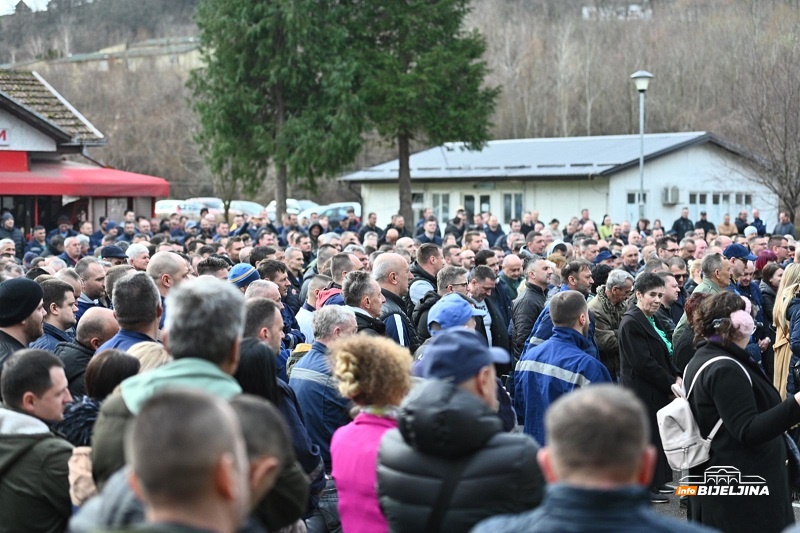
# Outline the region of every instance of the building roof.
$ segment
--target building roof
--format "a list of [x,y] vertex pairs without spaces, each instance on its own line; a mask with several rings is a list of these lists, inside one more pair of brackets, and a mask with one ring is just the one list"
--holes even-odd
[[54,138],[61,146],[93,146],[105,144],[106,140],[102,133],[96,128],[36,72],[31,72],[0,69],[0,107]]
[[[410,159],[411,181],[461,181],[482,179],[499,180],[577,180],[610,175],[638,164],[640,153],[640,135],[613,135],[582,137],[522,139],[489,141],[481,151],[468,150],[464,143],[449,143],[413,154]],[[645,160],[648,161],[687,147],[710,142],[739,155],[743,154],[707,132],[646,134],[644,141]],[[392,182],[398,180],[399,160],[394,160],[342,176],[339,180],[362,183]]]

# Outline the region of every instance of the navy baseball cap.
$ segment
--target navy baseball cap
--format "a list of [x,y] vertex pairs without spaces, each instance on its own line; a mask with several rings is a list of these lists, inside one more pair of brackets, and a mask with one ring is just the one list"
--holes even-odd
[[594,260],[594,264],[598,264],[602,262],[603,261],[615,258],[615,256],[609,251],[605,250],[598,253]]
[[[470,317],[484,315],[482,311],[475,308],[466,300],[460,295],[456,293],[452,293],[443,297],[435,304],[431,308],[428,315],[427,326],[431,335],[435,336],[451,328],[455,327],[464,326],[468,321]],[[431,323],[438,323],[442,329],[433,331],[430,330]]]
[[126,259],[127,257],[124,251],[120,247],[113,245],[103,246],[100,253],[102,259],[117,258]]
[[730,244],[723,252],[724,257],[730,259],[737,258],[749,261],[754,261],[758,259],[755,255],[750,252],[746,247],[740,244]]
[[497,363],[502,364],[509,364],[511,360],[510,356],[506,350],[487,346],[485,339],[473,331],[465,328],[455,328],[443,332],[435,337],[425,349],[422,360],[422,376],[426,378],[432,378],[459,384],[477,375],[481,368]]

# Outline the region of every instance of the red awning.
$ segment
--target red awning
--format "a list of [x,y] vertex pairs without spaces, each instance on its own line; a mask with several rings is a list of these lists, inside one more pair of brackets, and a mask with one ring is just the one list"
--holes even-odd
[[0,170],[0,196],[26,195],[37,196],[119,197],[169,197],[170,184],[164,179],[151,176],[65,161],[49,163],[33,162],[30,171],[20,171],[4,172]]

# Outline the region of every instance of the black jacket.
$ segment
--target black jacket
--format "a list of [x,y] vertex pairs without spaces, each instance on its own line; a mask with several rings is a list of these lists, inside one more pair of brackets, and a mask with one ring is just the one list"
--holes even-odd
[[95,351],[82,345],[76,341],[72,342],[62,342],[58,344],[55,353],[63,361],[65,373],[69,383],[68,387],[73,398],[77,399],[86,394],[84,378],[86,369]]
[[690,475],[702,475],[707,468],[717,466],[733,466],[744,476],[761,475],[769,487],[769,494],[756,497],[722,497],[696,496],[692,498],[691,511],[694,519],[727,532],[777,532],[794,523],[786,464],[786,451],[782,433],[800,421],[800,407],[792,396],[782,402],[776,389],[745,351],[733,345],[727,347],[715,342],[706,342],[699,346],[694,358],[686,368],[685,382],[690,384],[701,365],[714,357],[722,355],[735,359],[744,366],[748,375],[733,361],[716,361],[702,371],[689,399],[693,414],[703,435],[707,435],[721,417],[723,424],[711,444],[711,457],[708,462],[691,469]]
[[435,290],[427,293],[415,308],[411,318],[421,341],[424,341],[431,337],[427,326],[429,310],[442,298]]
[[378,491],[381,507],[393,532],[422,532],[433,511],[433,507],[445,478],[456,475],[463,462],[463,466],[439,530],[451,533],[466,532],[482,519],[499,514],[520,512],[536,507],[542,499],[544,482],[536,460],[537,445],[528,435],[503,433],[501,420],[485,403],[470,393],[439,380],[428,380],[414,389],[401,406],[397,429],[388,431],[381,442],[378,461]]
[[496,305],[491,299],[487,298],[483,301],[485,301],[491,320],[491,325],[490,329],[492,337],[492,341],[490,344],[486,334],[485,324],[482,316],[475,316],[476,324],[476,332],[486,339],[489,344],[494,347],[499,347],[511,352],[511,340],[508,334],[508,326]]
[[380,320],[374,318],[361,308],[348,307],[354,311],[358,329],[358,333],[363,332],[368,335],[379,336],[384,336],[386,329],[386,325]]
[[3,366],[6,360],[15,352],[27,348],[23,344],[10,335],[3,331],[0,331],[0,375],[1,375]]
[[412,355],[421,344],[421,342],[411,321],[405,311],[405,300],[391,292],[382,288],[381,291],[385,298],[385,301],[382,307],[380,318],[387,327],[386,336],[395,340],[402,346],[408,347]]
[[651,423],[651,443],[658,449],[657,462],[653,482],[656,487],[672,480],[672,472],[666,459],[657,427],[656,412],[670,402],[673,397],[671,387],[679,373],[672,361],[666,346],[645,315],[637,306],[632,306],[625,314],[622,319],[619,332],[621,363],[620,367],[622,384],[630,388],[645,404]]
[[[773,326],[773,310],[776,299],[776,292],[770,285],[763,281],[761,281],[759,285],[760,291],[761,289],[764,316],[766,326]],[[771,336],[774,342],[775,335],[774,330],[770,329],[772,332]]]
[[411,290],[414,285],[420,282],[426,282],[432,287],[423,294],[427,294],[431,290],[437,290],[437,283],[436,276],[432,275],[424,270],[418,263],[414,262],[411,266],[410,269],[413,279],[409,282],[408,293],[406,298],[407,302],[406,312],[410,317],[413,313],[415,305],[411,299]]
[[525,343],[532,330],[534,324],[538,317],[541,313],[546,303],[547,296],[545,291],[539,287],[528,283],[522,296],[515,300],[512,307],[513,327],[513,354],[518,360],[524,349]]

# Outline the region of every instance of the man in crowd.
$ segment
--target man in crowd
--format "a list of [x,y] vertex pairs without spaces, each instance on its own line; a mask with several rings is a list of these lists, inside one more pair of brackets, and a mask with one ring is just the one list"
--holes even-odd
[[433,306],[443,297],[449,294],[456,293],[466,296],[468,283],[466,269],[455,266],[446,266],[437,273],[437,290],[428,292],[415,308],[411,318],[421,342],[431,337],[428,327],[428,315]]
[[441,247],[443,243],[442,238],[438,233],[437,228],[438,228],[437,219],[433,216],[429,216],[425,221],[422,227],[423,231],[422,233],[416,236],[417,241],[421,244],[429,243]]
[[779,215],[779,221],[776,225],[773,231],[773,235],[779,235],[781,236],[790,235],[794,238],[796,238],[795,226],[790,219],[789,215],[785,212],[781,212]]
[[[560,290],[571,290],[580,292],[584,297],[588,297],[593,281],[590,264],[583,259],[569,261],[561,270],[562,285]],[[550,315],[549,304],[545,306],[535,323],[524,350],[528,350],[532,346],[540,344],[552,335],[553,324]],[[586,351],[596,357],[600,356],[594,339],[595,329],[595,319],[593,313],[589,312],[590,323],[588,337],[591,342]]]
[[547,243],[545,237],[540,232],[532,231],[527,234],[525,247],[520,252],[522,256],[526,258],[543,259],[544,257]]
[[344,280],[349,272],[361,270],[363,266],[358,257],[353,254],[347,253],[341,253],[334,255],[330,262],[330,271],[333,282],[330,287],[320,292],[317,299],[317,308],[327,305],[345,305],[344,300],[341,294]]
[[643,531],[666,531],[684,533],[698,533],[706,529],[688,522],[663,516],[653,511],[649,502],[647,488],[650,484],[656,459],[656,451],[650,444],[650,425],[643,404],[631,392],[615,386],[599,385],[586,388],[564,396],[552,405],[545,418],[547,445],[538,452],[538,461],[549,484],[547,497],[540,508],[517,515],[492,518],[478,524],[473,533],[490,533],[500,531],[552,532],[570,529],[584,531],[624,531],[634,527]]
[[411,353],[415,352],[421,342],[411,321],[406,313],[404,299],[408,292],[408,286],[411,276],[408,264],[404,258],[398,254],[392,253],[384,253],[377,257],[373,265],[373,276],[380,286],[385,301],[382,307],[380,319],[386,324],[386,336],[393,339],[402,346],[409,348]]
[[43,292],[41,286],[35,282],[26,278],[13,278],[0,283],[0,373],[7,358],[17,351],[26,348],[29,344],[43,335],[43,324],[46,313],[43,303]]
[[15,246],[15,257],[22,259],[24,251],[27,251],[25,246],[24,237],[20,229],[16,228],[15,225],[14,216],[9,212],[7,212],[2,215],[2,219],[0,219],[0,239],[8,239],[12,240]]
[[521,355],[534,324],[544,308],[547,300],[549,281],[553,272],[552,263],[544,259],[528,259],[525,266],[525,290],[519,298],[515,300],[512,308],[513,324],[513,353],[516,360]]
[[128,264],[127,260],[127,256],[123,250],[119,247],[114,245],[106,245],[108,246],[103,246],[100,252],[100,256],[102,260],[107,261],[113,266]]
[[81,258],[81,245],[77,237],[67,237],[64,242],[64,252],[58,256],[61,259],[66,263],[68,267],[74,267]]
[[[701,268],[703,275],[703,279],[693,292],[715,294],[721,292],[730,286],[731,282],[731,262],[721,254],[709,254],[704,257],[702,261]],[[679,339],[684,328],[687,327],[687,315],[684,313],[676,327],[672,338],[674,343]],[[738,247],[728,253],[740,255],[743,253],[748,254],[747,250],[742,245],[731,244],[726,251],[735,246]]]
[[490,298],[496,287],[496,276],[490,267],[484,265],[475,267],[469,274],[468,294],[475,302],[475,307],[485,313],[477,319],[476,331],[485,338],[489,346],[499,347],[508,350],[510,346],[507,330],[507,325],[495,303]]
[[264,297],[255,297],[246,300],[246,313],[243,337],[257,339],[267,345],[271,350],[276,361],[278,375],[285,383],[288,379],[286,364],[288,357],[288,352],[283,354],[281,350],[284,336],[284,326],[281,314],[281,306],[277,303]]
[[[154,395],[144,403],[133,425],[127,445],[132,470],[131,485],[146,507],[146,530],[168,530],[191,531],[209,530],[228,533],[238,530],[249,510],[250,500],[248,460],[240,420],[228,404],[218,398],[199,391],[166,391]],[[279,469],[279,461],[273,458],[268,465],[271,486]]]
[[32,252],[39,256],[41,256],[47,251],[46,230],[44,226],[38,225],[32,229],[30,241],[26,245],[24,251],[27,253]]
[[635,277],[639,269],[639,250],[635,245],[630,244],[622,248],[621,258],[622,262],[620,268]]
[[[210,278],[186,281],[169,293],[166,299],[170,312],[165,325],[165,345],[174,360],[165,365],[124,381],[118,392],[108,397],[104,402],[94,428],[92,439],[92,461],[93,475],[99,487],[115,472],[125,464],[122,443],[126,423],[139,412],[145,401],[157,391],[166,387],[201,388],[207,392],[224,399],[229,399],[241,393],[241,388],[232,376],[238,364],[238,352],[244,324],[245,306],[242,294],[227,282]],[[152,281],[146,274],[137,273],[119,281],[114,291],[114,304],[119,319],[121,315],[116,304],[119,292],[127,289],[121,284],[140,285],[149,282],[149,289],[139,291],[150,300],[148,308],[160,308],[158,292]],[[157,329],[157,315],[151,322],[152,331]],[[218,327],[208,327],[215,322]]]
[[[334,432],[340,427],[349,423],[351,419],[349,413],[350,401],[340,395],[329,361],[329,345],[338,339],[349,337],[357,333],[357,323],[353,311],[344,306],[333,305],[321,308],[316,312],[313,324],[315,340],[309,352],[293,367],[289,384],[296,395],[311,442],[319,447],[326,473],[330,474],[332,467],[330,451],[330,443]],[[328,524],[338,523],[338,516],[336,488],[333,480],[329,478],[319,504],[321,510],[317,510],[311,520],[317,522],[323,517]]]
[[75,268],[76,273],[79,275],[83,285],[81,293],[77,301],[77,310],[75,318],[79,322],[84,313],[89,309],[96,306],[105,307],[105,283],[106,273],[105,269],[99,261],[92,257],[85,257],[78,262]]
[[51,432],[50,425],[62,421],[64,409],[72,400],[61,360],[50,352],[32,349],[17,352],[5,362],[0,380],[0,394],[4,400],[0,411],[0,505],[0,527],[7,531],[64,531],[72,511],[69,488],[68,465],[74,447],[61,437]]
[[345,304],[354,312],[359,333],[366,332],[366,334],[384,336],[387,326],[379,319],[385,298],[381,292],[381,288],[368,272],[354,271],[347,274],[344,282],[342,294]]
[[516,366],[514,375],[515,405],[518,416],[524,424],[524,432],[537,440],[541,444],[545,444],[544,416],[550,405],[560,397],[573,391],[593,384],[613,381],[610,373],[601,362],[587,351],[590,345],[588,334],[590,321],[585,296],[577,291],[568,290],[557,293],[550,301],[549,308],[554,327],[552,336],[541,344],[526,351]]
[[135,344],[142,342],[155,342],[158,337],[160,317],[162,313],[161,301],[158,289],[150,276],[143,272],[134,272],[120,279],[115,283],[112,297],[114,312],[120,327],[119,332],[98,348],[98,352],[107,349],[112,348],[125,351]]
[[144,244],[138,243],[129,246],[125,252],[128,259],[128,263],[138,271],[146,272],[150,257],[149,250]]
[[306,300],[301,308],[295,317],[298,323],[299,329],[304,336],[306,344],[312,344],[314,340],[313,331],[313,317],[317,309],[317,301],[319,293],[332,283],[332,279],[328,276],[322,275],[318,275],[311,278],[308,288]]
[[43,325],[43,335],[31,343],[30,347],[47,351],[53,353],[60,342],[69,342],[73,341],[73,335],[68,332],[76,323],[75,314],[77,307],[73,286],[58,279],[48,279],[41,283],[43,294],[43,305],[46,313]]
[[528,435],[504,433],[496,413],[498,408],[497,384],[494,364],[509,364],[509,355],[502,350],[488,347],[476,333],[464,328],[457,327],[438,334],[426,347],[421,363],[421,371],[426,380],[413,389],[403,402],[398,429],[389,430],[381,441],[378,457],[378,492],[382,509],[393,531],[467,531],[480,520],[500,513],[519,512],[536,507],[543,497],[544,483],[534,458],[538,447]]
[[512,302],[517,298],[519,289],[522,279],[522,269],[523,263],[519,256],[513,254],[509,254],[502,260],[502,270],[499,275],[505,287],[510,302]]
[[185,280],[189,274],[189,265],[177,253],[162,251],[155,254],[150,260],[147,266],[146,272],[153,280],[158,290],[160,296],[162,313],[159,322],[159,330],[163,330],[165,322],[167,311],[165,300],[170,291],[172,290]]
[[416,262],[409,268],[413,278],[409,284],[408,295],[413,309],[428,292],[435,290],[436,284],[436,277],[438,273],[444,266],[444,261],[439,246],[432,243],[421,244],[417,251]]
[[617,380],[620,367],[619,338],[619,329],[622,318],[627,308],[628,299],[632,291],[634,277],[628,273],[618,269],[611,271],[605,284],[598,287],[596,297],[589,302],[588,307],[595,317],[595,338],[597,342],[601,361],[607,368],[613,380]]
[[86,311],[76,328],[75,340],[58,344],[54,353],[63,361],[70,392],[73,398],[79,398],[86,394],[84,379],[85,371],[88,364],[98,348],[116,334],[119,330],[119,325],[112,310],[101,307],[93,307]]
[[678,241],[683,240],[685,232],[694,230],[694,223],[689,218],[689,209],[685,206],[681,211],[681,216],[675,220],[669,233],[675,234]]

